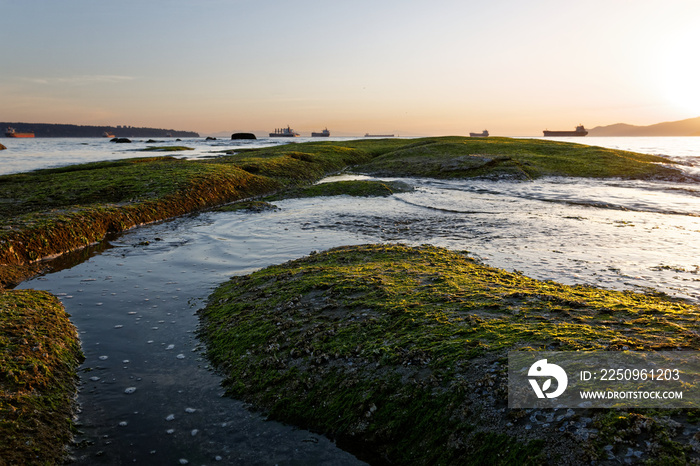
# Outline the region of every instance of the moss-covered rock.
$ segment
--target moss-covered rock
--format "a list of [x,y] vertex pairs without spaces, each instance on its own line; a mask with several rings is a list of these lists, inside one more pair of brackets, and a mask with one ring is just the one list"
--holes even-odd
[[547,176],[600,177],[676,179],[683,178],[679,171],[659,164],[672,164],[669,160],[662,157],[572,143],[533,139],[444,137],[410,140],[402,146],[395,147],[373,158],[371,162],[358,167],[356,171],[377,175],[433,177],[438,178],[459,178],[482,177],[490,178],[529,179]]
[[140,150],[144,151],[148,151],[171,152],[179,152],[193,150],[195,149],[189,147],[183,146],[150,146]]
[[[427,246],[415,248],[395,245],[371,245],[339,248],[235,278],[219,287],[200,314],[208,356],[225,374],[228,394],[248,401],[279,419],[326,433],[351,450],[397,464],[577,464],[582,460],[604,460],[627,444],[610,435],[596,437],[589,432],[607,429],[609,410],[539,413],[552,422],[537,422],[538,413],[507,409],[507,351],[517,349],[618,350],[624,347],[637,350],[700,349],[699,307],[660,297],[544,282],[479,264],[464,254]],[[690,439],[681,440],[664,419],[674,413],[642,413],[649,431],[633,438],[628,446],[640,450],[643,460],[689,459]],[[617,417],[629,417],[635,414],[616,410]]]
[[401,181],[348,180],[348,181],[327,182],[315,184],[310,186],[295,188],[278,194],[270,199],[297,198],[347,195],[357,197],[385,197],[397,193],[413,191],[413,187]]
[[215,211],[230,212],[243,211],[256,213],[279,209],[276,205],[266,201],[247,201],[237,202],[218,207]]
[[0,463],[30,465],[59,464],[66,453],[64,446],[72,439],[73,402],[76,392],[76,371],[83,358],[76,331],[59,300],[45,292],[26,290],[22,291],[0,291]]

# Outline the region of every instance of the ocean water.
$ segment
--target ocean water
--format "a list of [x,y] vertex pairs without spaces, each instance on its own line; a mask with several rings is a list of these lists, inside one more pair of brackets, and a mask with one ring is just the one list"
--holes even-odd
[[[80,163],[153,156],[166,154],[175,157],[197,159],[217,156],[220,151],[241,147],[242,148],[265,147],[275,145],[320,140],[316,138],[300,138],[291,139],[281,138],[268,138],[252,140],[235,140],[225,139],[207,140],[203,138],[158,138],[151,140],[144,138],[133,138],[131,143],[114,143],[108,138],[34,138],[28,139],[0,138],[0,142],[8,149],[0,151],[0,175],[23,172],[44,168],[53,168]],[[180,152],[143,152],[146,147],[183,146],[193,149]],[[348,138],[323,138],[323,140],[336,140]]]
[[[700,304],[700,183],[549,178],[528,182],[408,179],[416,190],[384,198],[339,197],[284,200],[276,203],[278,209],[259,213],[233,212],[204,212],[130,230],[95,247],[63,258],[66,268],[25,282],[19,287],[45,289],[59,296],[79,330],[86,359],[81,372],[79,446],[72,449],[77,464],[107,464],[142,463],[185,464],[270,464],[357,464],[361,461],[322,436],[267,420],[240,402],[224,397],[220,377],[209,368],[196,334],[197,312],[213,289],[229,277],[337,246],[378,242],[427,243],[468,252],[488,265],[520,271],[529,276],[571,284],[588,284],[610,289],[659,292]],[[15,141],[0,153],[3,172],[7,155],[24,151],[33,168],[83,161],[144,155],[103,140],[36,140]],[[700,167],[700,138],[586,138],[575,142],[663,155],[682,163],[682,171],[695,177]],[[184,140],[180,143],[197,149],[182,157],[210,157],[234,144],[230,141]],[[360,175],[339,175],[322,182],[368,177]],[[281,143],[262,139],[253,144]]]

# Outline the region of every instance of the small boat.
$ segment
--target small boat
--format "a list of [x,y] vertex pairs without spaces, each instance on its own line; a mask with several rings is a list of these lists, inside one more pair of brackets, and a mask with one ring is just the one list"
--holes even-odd
[[470,137],[488,137],[489,135],[488,131],[486,130],[485,130],[481,133],[473,133],[471,132],[469,133]]
[[107,132],[103,132],[102,136],[110,139],[115,138],[115,135],[113,133],[109,132],[105,131]]
[[574,136],[587,136],[588,132],[583,125],[578,125],[575,131],[554,131],[544,130],[543,132],[545,137],[551,137]]
[[330,135],[330,133],[328,129],[327,128],[320,132],[313,132],[311,133],[311,137],[329,137]]
[[275,129],[274,133],[269,133],[269,137],[296,137],[301,136],[297,133],[288,126],[287,128],[281,128]]
[[373,135],[368,133],[366,133],[364,137],[379,138],[390,138],[394,137],[394,134],[377,135]]
[[33,132],[20,133],[15,130],[14,128],[10,127],[8,127],[5,132],[5,136],[9,138],[34,138],[35,136]]

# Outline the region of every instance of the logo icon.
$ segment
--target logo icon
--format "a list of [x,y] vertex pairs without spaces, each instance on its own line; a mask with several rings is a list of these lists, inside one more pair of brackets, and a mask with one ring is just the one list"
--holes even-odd
[[[547,359],[542,359],[533,363],[528,372],[528,377],[548,377],[543,382],[541,388],[536,379],[528,379],[538,398],[555,398],[561,395],[566,389],[568,382],[568,378],[565,371],[559,365],[547,363]],[[552,378],[556,380],[557,384],[556,389],[552,392],[546,392],[551,388],[552,382]]]

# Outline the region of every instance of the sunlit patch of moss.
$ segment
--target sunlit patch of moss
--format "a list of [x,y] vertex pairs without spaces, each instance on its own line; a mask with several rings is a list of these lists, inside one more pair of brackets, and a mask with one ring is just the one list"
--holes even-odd
[[[469,464],[469,455],[479,450],[485,437],[497,442],[498,435],[506,435],[508,448],[495,450],[501,458],[511,458],[510,465],[543,458],[543,447],[561,434],[529,436],[521,427],[506,427],[506,416],[499,409],[507,403],[502,361],[509,349],[622,350],[700,349],[698,307],[658,297],[540,281],[479,264],[464,254],[427,246],[416,248],[394,245],[372,245],[339,248],[235,278],[218,288],[201,314],[203,339],[207,342],[209,358],[226,373],[228,392],[264,409],[277,418],[322,431],[342,441],[363,442],[364,448],[398,463],[424,464],[457,462]],[[590,446],[573,443],[569,446],[573,455],[585,455]],[[473,396],[476,383],[491,387],[486,395]],[[494,406],[473,407],[491,396]],[[491,374],[484,366],[502,368]]]
[[75,394],[76,371],[83,358],[76,332],[60,302],[48,293],[30,290],[0,292],[0,458],[3,464],[58,464],[65,454],[64,446],[72,437],[72,405]]

